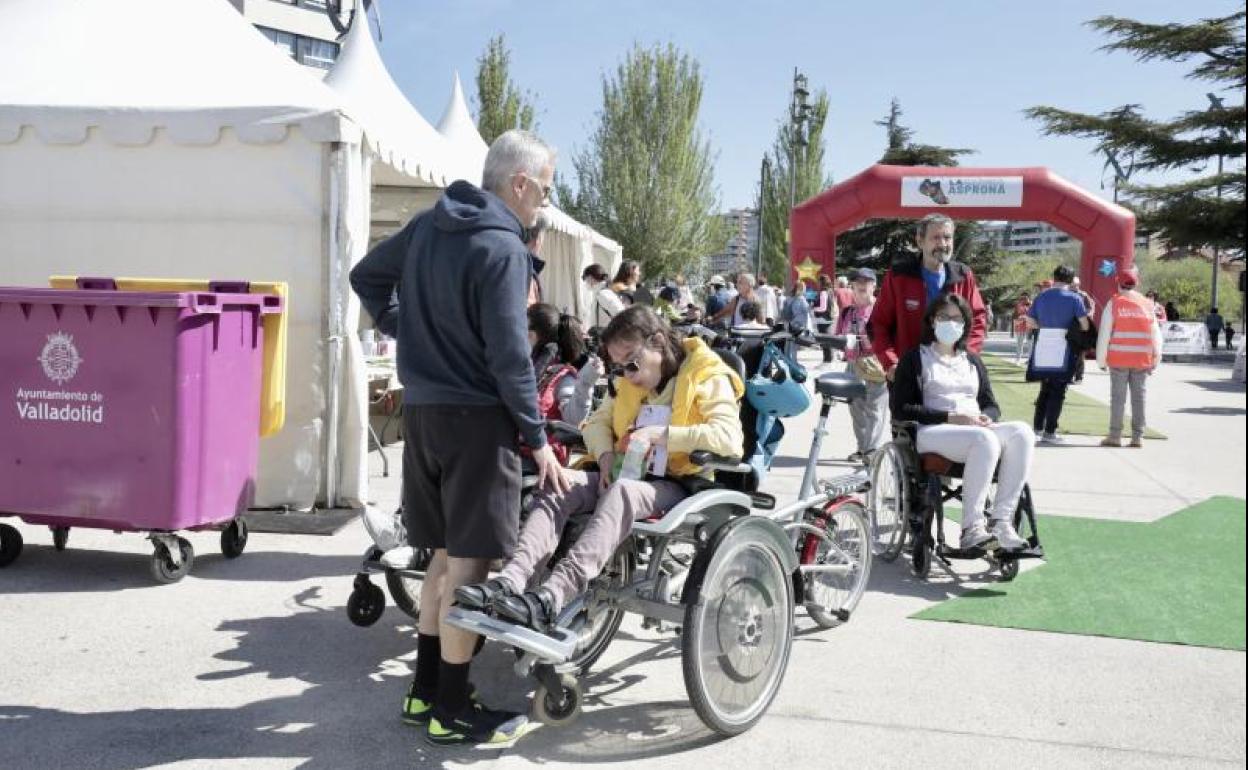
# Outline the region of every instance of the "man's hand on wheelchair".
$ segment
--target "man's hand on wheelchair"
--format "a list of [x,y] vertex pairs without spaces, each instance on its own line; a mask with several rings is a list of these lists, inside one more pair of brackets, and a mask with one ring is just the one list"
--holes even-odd
[[561,494],[566,492],[570,489],[571,483],[564,474],[564,470],[554,453],[553,447],[547,444],[540,449],[533,452],[532,456],[538,471],[538,488],[547,487],[552,491]]

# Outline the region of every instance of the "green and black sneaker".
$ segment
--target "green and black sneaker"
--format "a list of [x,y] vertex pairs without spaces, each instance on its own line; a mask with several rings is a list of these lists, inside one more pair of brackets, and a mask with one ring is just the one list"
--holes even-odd
[[452,716],[435,711],[429,720],[426,740],[431,744],[440,746],[459,745],[484,745],[508,743],[526,734],[531,727],[528,718],[522,714],[488,709],[476,702],[471,702],[469,707],[461,714]]
[[[432,713],[433,704],[432,695],[426,700],[417,690],[416,684],[413,680],[403,701],[402,718],[405,723],[418,726],[423,726],[429,724]],[[469,687],[469,699],[474,702],[478,699],[475,688],[470,682]]]

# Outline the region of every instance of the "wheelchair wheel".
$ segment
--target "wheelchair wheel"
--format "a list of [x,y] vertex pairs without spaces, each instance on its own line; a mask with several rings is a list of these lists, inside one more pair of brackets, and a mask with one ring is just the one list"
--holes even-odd
[[1000,562],[1001,580],[1004,582],[1012,581],[1019,573],[1019,561],[1016,559],[1007,559]]
[[[606,650],[620,626],[625,614],[623,608],[603,604],[591,609],[588,621],[578,640],[576,651],[570,661],[576,666],[577,676],[583,676]],[[633,562],[632,555],[626,544],[618,549],[597,582],[604,583],[609,590],[621,588],[631,583],[633,572]]]
[[931,543],[924,537],[921,542],[914,543],[912,555],[912,562],[911,569],[914,576],[924,580],[929,576],[933,555],[933,549]]
[[902,552],[907,534],[907,519],[909,507],[910,482],[901,448],[896,443],[889,443],[875,453],[870,471],[870,487],[868,502],[874,551],[883,561],[892,562]]
[[702,574],[695,601],[686,605],[683,631],[681,636],[683,676],[691,704],[702,721],[713,731],[726,737],[742,733],[760,719],[777,693],[787,667],[794,634],[793,619],[793,585],[775,541],[762,526],[730,526],[727,532],[713,539],[706,569]]
[[872,557],[872,537],[868,522],[866,509],[858,502],[850,500],[833,505],[810,523],[824,528],[832,543],[812,534],[806,536],[800,559],[802,565],[839,565],[848,569],[846,573],[828,572],[805,572],[806,608],[811,618],[822,628],[832,628],[847,620],[864,593],[870,572]]

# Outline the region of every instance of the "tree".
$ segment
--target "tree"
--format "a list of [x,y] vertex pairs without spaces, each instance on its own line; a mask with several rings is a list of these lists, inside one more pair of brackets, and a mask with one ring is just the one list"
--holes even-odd
[[782,284],[789,277],[787,236],[790,214],[790,158],[794,158],[796,201],[800,203],[818,194],[831,185],[831,178],[824,173],[825,140],[823,135],[831,103],[825,89],[819,89],[814,96],[803,137],[796,136],[787,110],[780,123],[772,149],[764,156],[772,171],[765,184],[760,186],[760,195],[756,200],[756,210],[761,206],[760,234],[762,253],[762,272]]
[[491,144],[499,135],[513,128],[533,130],[536,125],[534,104],[531,93],[522,94],[512,81],[510,75],[511,54],[505,44],[504,36],[500,35],[490,40],[485,51],[477,61],[478,67],[476,78],[477,92],[476,99],[478,111],[478,130],[487,144]]
[[[1126,104],[1094,116],[1048,106],[1035,106],[1024,113],[1042,123],[1042,133],[1096,139],[1095,152],[1133,158],[1137,171],[1162,172],[1190,169],[1194,176],[1186,180],[1162,184],[1125,186],[1132,199],[1127,203],[1136,213],[1140,226],[1178,247],[1217,247],[1242,251],[1245,238],[1244,104],[1245,66],[1244,10],[1222,18],[1203,19],[1191,24],[1152,24],[1106,15],[1086,23],[1113,39],[1100,50],[1129,52],[1139,61],[1195,62],[1187,77],[1212,84],[1240,99],[1238,104],[1225,105],[1225,99],[1210,93],[1207,100],[1215,107],[1194,109],[1169,120],[1146,119],[1140,104]],[[1217,174],[1220,156],[1232,160],[1232,169]]]
[[647,277],[669,276],[679,272],[695,272],[706,255],[722,247],[726,231],[716,214],[718,199],[713,177],[715,156],[697,124],[704,85],[698,64],[673,46],[644,48],[636,45],[612,75],[602,77],[603,106],[588,146],[573,157],[576,181],[575,191],[561,179],[557,185],[559,204],[569,213],[622,245],[625,256],[640,262]]
[[[885,269],[902,256],[916,252],[914,221],[903,219],[875,219],[841,235],[837,239],[837,265],[867,266],[878,270]],[[898,98],[892,98],[888,115],[874,123],[886,129],[886,148],[879,162],[890,165],[951,167],[959,165],[959,157],[975,151],[963,148],[949,148],[913,142],[914,131],[901,123],[902,112]],[[977,274],[990,272],[1000,260],[992,248],[982,248],[973,244],[978,225],[973,222],[957,222],[955,229],[955,246],[958,258],[969,263]]]

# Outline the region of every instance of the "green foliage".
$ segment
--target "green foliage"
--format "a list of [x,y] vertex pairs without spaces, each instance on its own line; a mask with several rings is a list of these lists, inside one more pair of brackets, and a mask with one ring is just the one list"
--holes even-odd
[[[837,237],[837,266],[867,266],[879,270],[887,269],[894,261],[906,255],[917,253],[914,221],[905,219],[874,219]],[[899,101],[893,97],[888,115],[875,123],[886,131],[886,149],[879,162],[890,165],[950,167],[959,165],[959,157],[975,152],[965,148],[947,148],[913,142],[914,131],[901,123],[902,112]],[[955,227],[955,246],[957,259],[971,263],[978,276],[984,270],[991,271],[997,260],[990,250],[977,250],[971,245],[980,226],[974,222],[956,222]]]
[[[1143,256],[1138,262],[1143,290],[1156,290],[1161,302],[1174,302],[1183,320],[1202,321],[1208,312],[1211,293],[1212,269],[1211,263],[1202,259],[1193,257],[1176,260],[1161,260]],[[1219,310],[1225,319],[1239,319],[1243,295],[1238,291],[1234,275],[1224,272],[1219,275]]]
[[1066,248],[1050,254],[1028,255],[1004,252],[998,252],[999,262],[996,268],[985,275],[980,284],[982,295],[998,314],[1010,312],[1023,292],[1029,292],[1034,298],[1036,285],[1051,279],[1054,269],[1061,263],[1078,270],[1081,258],[1078,250]]
[[485,51],[478,60],[476,83],[477,87],[478,129],[486,143],[491,144],[501,133],[514,128],[532,130],[536,127],[534,103],[531,94],[522,94],[511,80],[509,71],[511,55],[505,44],[504,36],[500,35],[490,40]]
[[727,232],[715,212],[719,205],[713,177],[715,156],[697,124],[704,84],[698,63],[670,45],[645,48],[636,45],[612,75],[602,78],[603,107],[588,147],[574,157],[576,189],[561,179],[556,186],[559,204],[569,213],[621,244],[626,257],[641,262],[644,276],[652,277],[697,272],[704,256],[723,247]]
[[[1139,104],[1126,104],[1095,115],[1076,113],[1049,106],[1036,106],[1024,112],[1041,123],[1046,135],[1068,135],[1096,140],[1095,153],[1114,153],[1141,171],[1161,172],[1188,168],[1194,176],[1178,184],[1158,185],[1138,184],[1126,186],[1141,229],[1157,233],[1174,246],[1242,249],[1246,234],[1243,210],[1245,195],[1244,91],[1245,67],[1244,10],[1224,17],[1200,20],[1191,24],[1152,24],[1105,15],[1088,23],[1113,39],[1101,50],[1130,52],[1139,60],[1195,61],[1188,77],[1220,86],[1227,100],[1238,97],[1240,103],[1205,109],[1204,88],[1194,89],[1193,102],[1202,106],[1165,121],[1146,119]],[[1219,175],[1219,156],[1230,162]]]
[[796,175],[793,179],[796,201],[800,203],[820,193],[832,183],[824,171],[825,141],[824,134],[830,103],[826,90],[820,89],[815,93],[807,123],[804,142],[797,142],[787,112],[780,122],[772,149],[765,156],[772,172],[761,192],[762,217],[760,235],[762,239],[762,272],[778,283],[785,281],[789,275],[788,264],[787,239],[790,210],[790,158],[792,153]]

